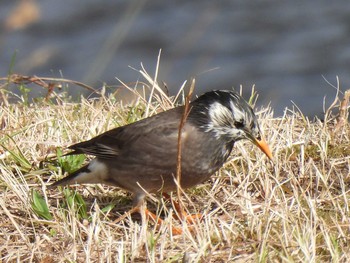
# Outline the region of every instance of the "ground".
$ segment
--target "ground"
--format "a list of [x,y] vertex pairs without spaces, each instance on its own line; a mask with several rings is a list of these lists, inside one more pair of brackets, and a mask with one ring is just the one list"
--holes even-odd
[[[350,140],[348,123],[332,112],[339,107],[339,100],[326,112],[322,121],[318,119],[310,120],[300,112],[292,109],[286,110],[282,117],[273,117],[272,108],[256,109],[263,134],[269,144],[274,156],[273,163],[249,142],[240,142],[235,145],[232,155],[226,165],[208,181],[182,193],[180,202],[189,213],[200,213],[204,216],[190,225],[173,218],[174,211],[170,203],[159,196],[148,196],[148,208],[165,221],[159,228],[151,221],[138,215],[127,216],[123,221],[115,222],[118,218],[131,208],[132,197],[126,192],[117,188],[99,185],[77,186],[69,188],[48,189],[48,185],[62,177],[63,173],[82,165],[88,157],[61,157],[69,145],[92,137],[114,127],[126,124],[173,106],[172,98],[163,99],[165,95],[154,96],[152,101],[138,99],[127,105],[115,100],[115,95],[101,95],[94,99],[82,98],[80,102],[74,102],[66,96],[51,90],[49,96],[33,101],[22,96],[20,101],[9,103],[7,99],[10,94],[3,94],[0,115],[1,136],[0,141],[0,262],[212,262],[346,262],[350,260],[349,169]],[[176,235],[171,232],[172,225],[182,229],[182,234]],[[172,196],[177,200],[177,193]],[[147,87],[155,87],[152,83]]]

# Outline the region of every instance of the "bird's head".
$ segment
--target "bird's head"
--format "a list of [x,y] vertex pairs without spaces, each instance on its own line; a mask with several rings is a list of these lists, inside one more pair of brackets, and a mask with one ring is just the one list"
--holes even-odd
[[221,90],[208,92],[192,102],[191,119],[196,118],[196,121],[205,132],[211,132],[216,139],[221,139],[234,142],[243,139],[248,139],[261,149],[271,160],[272,158],[272,154],[267,144],[262,136],[258,122],[253,110],[249,104],[239,95],[233,91],[225,91]]

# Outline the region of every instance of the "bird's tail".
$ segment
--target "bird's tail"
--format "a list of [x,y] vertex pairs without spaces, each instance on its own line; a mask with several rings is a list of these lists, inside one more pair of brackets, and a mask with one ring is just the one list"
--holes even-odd
[[66,177],[50,185],[49,188],[53,188],[58,186],[62,186],[76,184],[86,183],[86,181],[85,179],[86,175],[91,173],[91,172],[88,166],[90,165],[87,165],[70,174]]

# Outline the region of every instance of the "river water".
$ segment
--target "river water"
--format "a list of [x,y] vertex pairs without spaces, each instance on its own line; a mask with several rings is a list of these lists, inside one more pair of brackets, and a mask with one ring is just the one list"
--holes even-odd
[[[0,5],[1,32],[0,39],[0,68],[1,76],[6,76],[15,52],[16,58],[12,71],[20,74],[54,77],[61,76],[83,82],[98,88],[104,83],[115,85],[119,84],[115,77],[127,82],[142,79],[138,73],[128,67],[140,68],[141,61],[149,72],[154,72],[158,53],[162,49],[160,70],[158,79],[166,82],[171,92],[175,93],[185,79],[195,75],[197,82],[197,93],[213,89],[228,89],[242,85],[247,95],[254,83],[259,94],[259,105],[271,104],[277,116],[282,114],[285,107],[292,107],[292,101],[308,116],[322,115],[324,96],[328,105],[336,93],[335,89],[327,81],[336,86],[337,75],[343,91],[350,87],[350,2],[337,0],[333,1],[231,1],[227,0],[217,1],[150,1],[142,0],[114,1],[28,0],[19,1],[1,0]],[[24,21],[16,23],[16,16]]]

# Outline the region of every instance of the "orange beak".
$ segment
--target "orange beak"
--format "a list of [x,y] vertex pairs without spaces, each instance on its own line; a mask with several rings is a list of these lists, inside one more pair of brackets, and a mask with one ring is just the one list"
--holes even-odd
[[264,139],[261,139],[260,141],[254,138],[253,143],[259,147],[266,155],[271,161],[273,158],[272,154],[268,145]]

